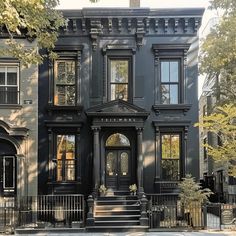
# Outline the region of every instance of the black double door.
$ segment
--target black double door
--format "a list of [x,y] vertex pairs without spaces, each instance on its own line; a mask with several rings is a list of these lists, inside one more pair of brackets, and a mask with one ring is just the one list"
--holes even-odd
[[131,163],[131,154],[130,149],[126,148],[128,149],[123,148],[121,149],[117,148],[115,149],[107,149],[106,152],[106,159],[105,157],[106,165],[106,187],[111,189],[115,191],[128,191],[129,189],[129,185],[131,184],[132,176],[133,170],[132,172]]

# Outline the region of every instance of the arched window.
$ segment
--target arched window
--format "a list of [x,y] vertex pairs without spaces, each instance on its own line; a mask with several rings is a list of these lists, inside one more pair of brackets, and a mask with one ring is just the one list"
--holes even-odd
[[128,138],[124,135],[119,133],[115,133],[111,135],[107,138],[106,143],[106,147],[119,146],[123,146],[128,147],[130,146],[130,142]]

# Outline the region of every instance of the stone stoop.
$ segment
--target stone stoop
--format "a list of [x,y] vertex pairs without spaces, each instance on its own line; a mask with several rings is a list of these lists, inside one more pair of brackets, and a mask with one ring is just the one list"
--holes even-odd
[[140,223],[141,212],[140,211],[140,202],[137,196],[123,195],[116,195],[112,196],[99,197],[95,200],[94,205],[94,226],[88,226],[85,228],[89,231],[137,231],[146,231],[148,228],[148,226],[141,226]]

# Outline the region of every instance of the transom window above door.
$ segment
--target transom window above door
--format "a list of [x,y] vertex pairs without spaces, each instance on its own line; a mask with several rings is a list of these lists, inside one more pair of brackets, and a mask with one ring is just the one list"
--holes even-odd
[[106,147],[122,146],[130,147],[128,146],[130,146],[130,142],[128,138],[124,135],[120,133],[115,133],[111,135],[107,138],[106,143]]

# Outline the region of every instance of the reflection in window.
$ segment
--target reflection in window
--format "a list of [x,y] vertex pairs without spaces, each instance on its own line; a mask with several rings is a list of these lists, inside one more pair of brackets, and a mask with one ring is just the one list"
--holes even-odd
[[114,133],[116,134],[112,134],[111,137],[110,135],[106,141],[106,146],[130,146],[130,143],[128,138],[124,135],[119,133]]
[[70,181],[75,180],[75,135],[57,135],[57,181]]
[[66,105],[70,106],[75,105],[75,96],[76,92],[75,85],[75,61],[73,60],[59,60],[55,62],[55,79],[54,77],[55,83],[55,89],[54,104],[57,105]]
[[107,155],[106,166],[106,171],[109,176],[111,176],[115,175],[116,169],[116,157],[113,152],[109,152]]
[[162,179],[165,180],[179,180],[180,167],[179,163],[180,159],[180,135],[178,134],[165,134],[161,135],[161,149],[162,163],[161,161],[162,169]]
[[10,65],[5,66],[1,65],[0,66],[0,104],[18,104],[19,102],[19,78],[19,70],[18,66]]
[[161,103],[164,104],[175,104],[179,103],[179,61],[177,60],[162,60],[161,63],[161,75],[160,73],[161,79]]
[[111,92],[110,99],[113,100],[120,99],[128,101],[128,86],[129,66],[129,61],[127,60],[111,60],[110,63],[110,77],[111,75],[110,82],[110,94]]
[[128,153],[126,152],[122,152],[120,156],[120,171],[121,175],[125,176],[129,174],[128,171],[129,173],[128,169],[129,171],[129,160]]

